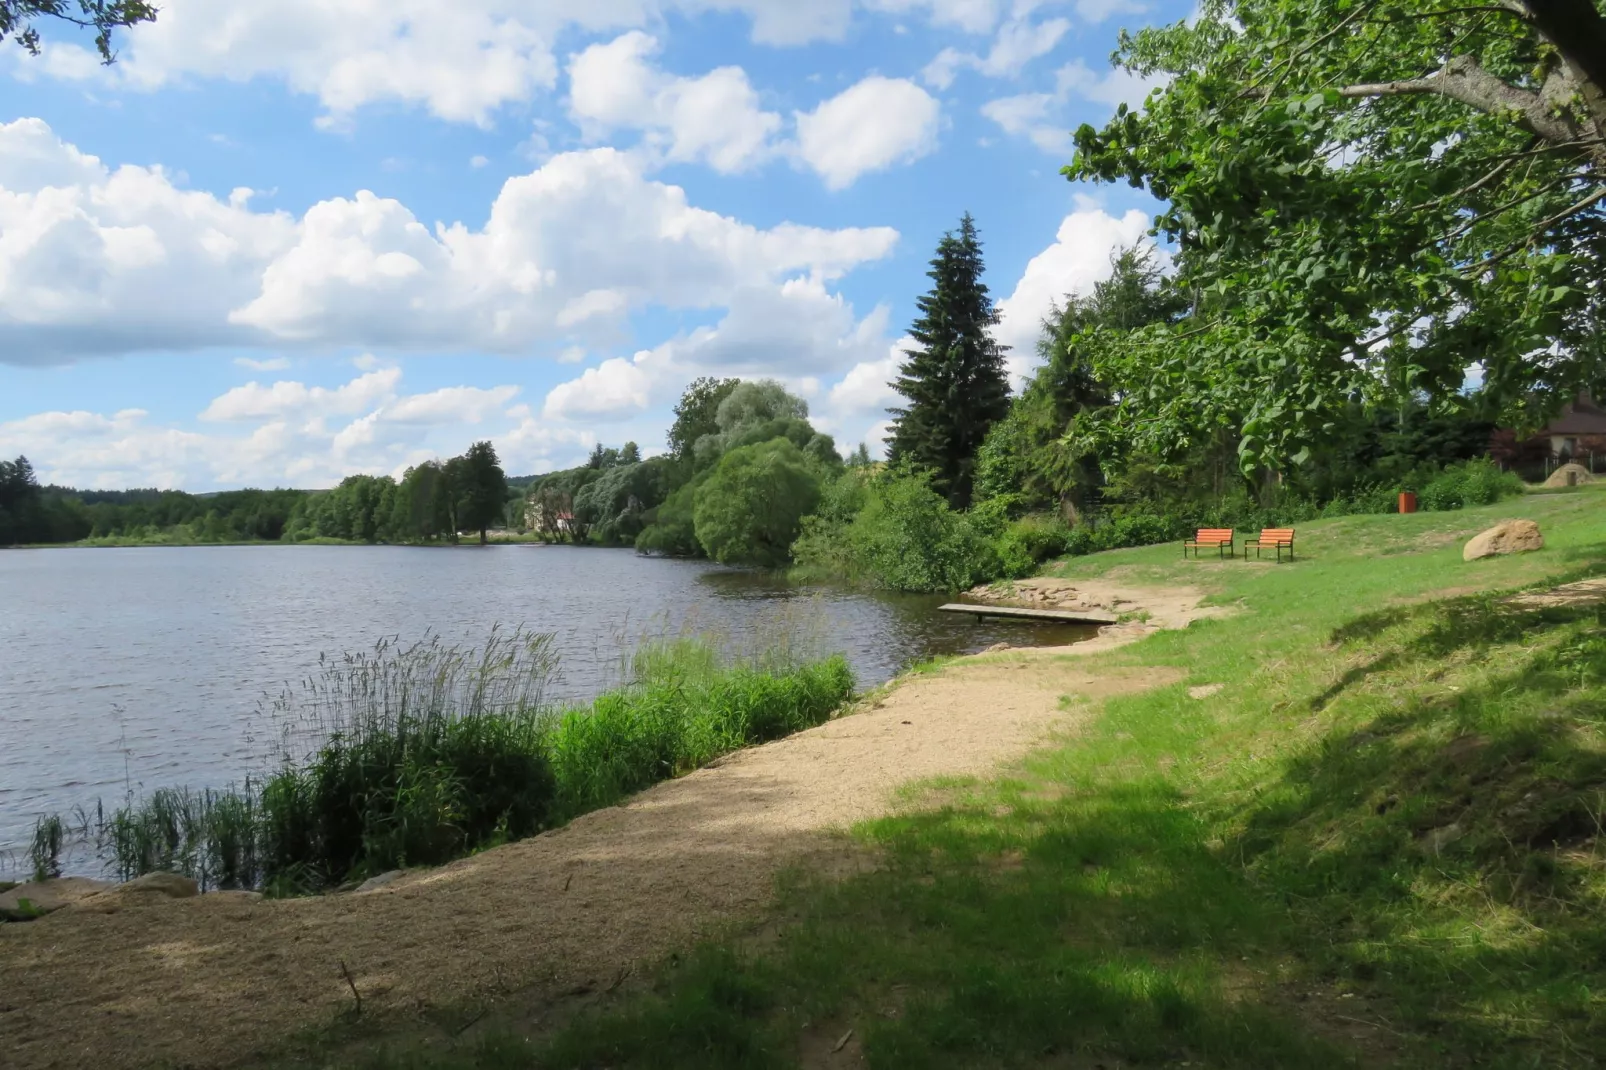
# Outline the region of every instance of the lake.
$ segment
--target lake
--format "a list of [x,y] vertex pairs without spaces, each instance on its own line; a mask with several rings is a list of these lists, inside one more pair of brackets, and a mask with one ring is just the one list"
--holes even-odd
[[260,704],[317,671],[319,656],[366,650],[387,636],[412,641],[433,633],[452,643],[480,643],[493,624],[551,633],[562,667],[548,694],[560,699],[584,700],[619,682],[623,655],[646,636],[694,632],[712,635],[735,654],[782,639],[813,654],[845,653],[863,688],[883,681],[915,662],[937,655],[976,651],[992,643],[1061,644],[1089,637],[1092,629],[989,621],[935,611],[944,599],[789,583],[780,577],[697,562],[641,557],[631,551],[533,545],[446,548],[270,546],[0,551],[0,853],[24,848],[37,814],[119,802],[128,794],[165,786],[221,787],[261,768],[265,750],[250,739]]

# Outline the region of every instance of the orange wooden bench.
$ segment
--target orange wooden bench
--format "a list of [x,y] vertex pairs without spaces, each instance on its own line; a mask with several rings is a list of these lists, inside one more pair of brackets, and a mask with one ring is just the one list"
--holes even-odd
[[1262,548],[1276,548],[1278,562],[1281,558],[1281,554],[1284,549],[1288,551],[1290,560],[1294,560],[1294,528],[1282,529],[1269,528],[1262,530],[1258,538],[1246,540],[1244,547],[1246,559],[1251,545],[1255,548],[1257,559]]
[[1195,557],[1199,556],[1201,549],[1209,547],[1217,548],[1219,556],[1235,556],[1234,542],[1235,534],[1234,529],[1199,529],[1193,540],[1184,542],[1184,556],[1187,557],[1189,549],[1193,549]]

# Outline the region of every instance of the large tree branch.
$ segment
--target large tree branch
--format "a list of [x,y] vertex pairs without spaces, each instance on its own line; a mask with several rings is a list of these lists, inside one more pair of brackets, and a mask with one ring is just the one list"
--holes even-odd
[[1606,19],[1593,0],[1502,0],[1502,5],[1530,24],[1543,40],[1555,47],[1567,69],[1567,75],[1591,115],[1598,135],[1606,134]]
[[1588,154],[1598,167],[1606,167],[1606,144],[1602,144],[1600,131],[1586,129],[1570,115],[1555,108],[1557,87],[1548,84],[1542,93],[1511,85],[1483,68],[1474,56],[1464,55],[1453,58],[1437,71],[1424,77],[1387,82],[1352,85],[1340,88],[1339,95],[1349,98],[1370,98],[1404,95],[1438,95],[1453,99],[1490,115],[1510,115],[1520,127],[1550,143],[1581,141],[1590,143]]

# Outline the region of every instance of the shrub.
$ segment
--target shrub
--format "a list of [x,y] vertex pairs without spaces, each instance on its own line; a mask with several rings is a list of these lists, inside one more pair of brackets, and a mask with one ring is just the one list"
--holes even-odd
[[1420,507],[1429,511],[1443,511],[1459,509],[1465,506],[1487,505],[1522,492],[1522,481],[1513,473],[1503,472],[1491,460],[1479,458],[1448,466],[1422,483],[1419,498]]
[[1009,524],[994,544],[1001,575],[1010,578],[1020,578],[1033,575],[1044,561],[1067,553],[1071,531],[1058,517],[1033,514]]
[[705,484],[695,493],[694,524],[697,540],[710,557],[722,563],[751,564],[772,567],[787,563],[790,549],[799,534],[802,518],[815,510],[822,492],[815,465],[790,441],[784,438],[732,450],[722,457]]
[[877,586],[906,591],[959,591],[998,575],[996,552],[964,514],[954,512],[921,476],[892,474],[871,483],[865,506],[849,527],[847,538],[859,577]]
[[639,553],[658,554],[674,557],[701,557],[703,552],[695,534],[694,511],[696,493],[707,474],[700,474],[694,480],[675,491],[657,509],[650,512],[651,520],[635,539],[635,548]]

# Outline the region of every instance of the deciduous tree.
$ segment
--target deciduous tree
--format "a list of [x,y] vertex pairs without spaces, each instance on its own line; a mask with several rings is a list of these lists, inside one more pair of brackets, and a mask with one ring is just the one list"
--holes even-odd
[[1184,451],[1225,427],[1237,433],[1243,467],[1301,465],[1356,401],[1455,397],[1469,373],[1481,371],[1483,403],[1509,421],[1530,424],[1581,386],[1600,385],[1606,316],[1606,21],[1601,0],[1502,0],[1474,5],[1447,0],[1206,0],[1196,21],[1124,35],[1116,60],[1134,73],[1168,79],[1137,112],[1122,107],[1104,129],[1080,128],[1068,178],[1131,182],[1166,202],[1156,230],[1175,243],[1179,283],[1192,305],[1187,319],[1089,339],[1096,374],[1117,391],[1117,405],[1087,427],[1090,447],[1125,439],[1162,454]]

